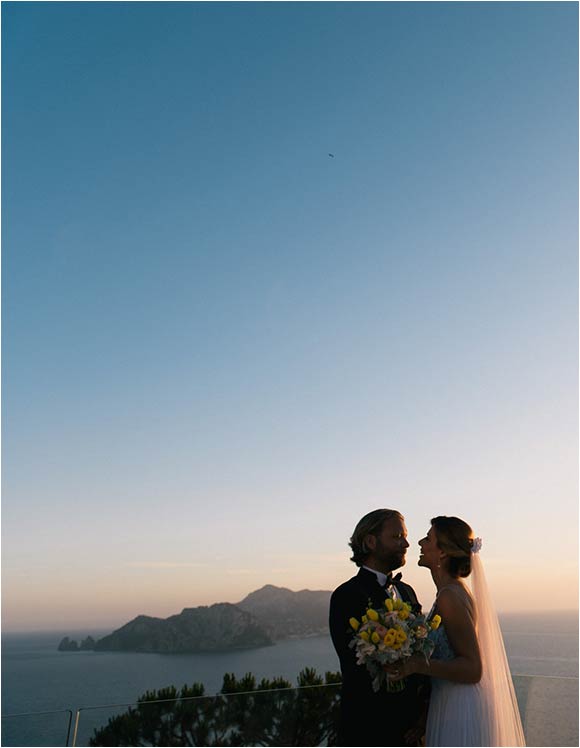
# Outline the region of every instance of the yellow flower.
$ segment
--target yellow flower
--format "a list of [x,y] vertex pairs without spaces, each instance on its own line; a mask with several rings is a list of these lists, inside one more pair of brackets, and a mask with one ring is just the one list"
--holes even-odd
[[363,615],[361,619],[363,624],[366,624],[368,621],[368,619],[366,615]]
[[401,643],[397,641],[392,646],[392,647],[394,650],[398,650],[402,647],[402,643]]
[[401,630],[402,631],[398,631],[396,636],[397,642],[401,644],[405,642],[407,638],[406,634]]
[[389,647],[392,647],[396,642],[396,634],[394,630],[395,629],[390,629],[387,633],[384,638],[384,644]]
[[369,640],[369,633],[366,631],[362,631],[359,635],[361,639],[368,643]]
[[375,632],[373,632],[371,636],[371,640],[374,644],[378,644],[380,642],[380,638],[378,634]]
[[349,623],[351,627],[354,631],[357,631],[360,625],[357,619],[353,617],[349,619]]
[[394,609],[397,611],[399,611],[403,609],[404,603],[400,600],[398,599],[394,601]]
[[378,612],[371,608],[369,608],[366,612],[367,617],[372,621],[377,621],[379,618]]
[[385,608],[388,610],[386,611],[392,612],[393,610],[393,600],[389,598],[386,598],[384,602]]
[[441,616],[437,615],[434,615],[430,622],[431,629],[436,630],[439,626],[441,622]]
[[409,613],[404,607],[403,609],[399,611],[398,615],[401,620],[405,620],[408,619],[409,615]]

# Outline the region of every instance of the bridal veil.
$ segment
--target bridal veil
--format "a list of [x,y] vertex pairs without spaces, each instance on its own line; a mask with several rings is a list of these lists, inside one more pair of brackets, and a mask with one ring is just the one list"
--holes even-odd
[[491,746],[525,746],[525,739],[517,701],[497,615],[489,590],[479,552],[480,540],[471,556],[472,570],[470,579],[472,592],[477,612],[477,632],[483,668],[482,678],[480,683],[485,699],[485,709],[489,713],[482,718],[489,720]]

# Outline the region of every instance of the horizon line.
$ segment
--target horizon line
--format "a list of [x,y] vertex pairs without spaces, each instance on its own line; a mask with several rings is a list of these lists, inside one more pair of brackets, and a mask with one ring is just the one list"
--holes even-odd
[[[64,629],[60,628],[8,629],[2,628],[1,634],[4,635],[46,634],[63,633]],[[89,635],[85,632],[95,631],[103,631],[108,630],[117,624],[111,624],[95,627],[89,625],[79,628],[73,628],[67,629],[68,636],[82,633]],[[498,616],[520,615],[533,614],[537,613],[537,609],[533,608],[525,608],[527,609],[509,610],[502,610],[498,611]],[[574,614],[578,617],[580,616],[580,608],[561,608],[559,609],[552,609],[552,613],[561,614],[565,613]],[[147,615],[142,613],[136,615]],[[196,606],[199,607],[208,607],[206,606]],[[150,616],[154,618],[159,616]],[[319,634],[323,636],[326,634]]]

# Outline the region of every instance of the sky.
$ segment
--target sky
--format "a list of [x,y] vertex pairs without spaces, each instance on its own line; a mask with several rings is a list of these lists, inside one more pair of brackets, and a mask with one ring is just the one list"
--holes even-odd
[[460,515],[483,540],[482,558],[499,611],[534,610],[578,608],[578,6],[570,2],[466,3],[26,3],[2,4],[2,305],[3,325],[2,616],[5,631],[116,628],[141,613],[164,617],[196,605],[238,601],[262,585],[331,590],[356,572],[346,544],[360,516],[381,506],[404,513],[411,543],[404,575],[427,607],[435,595],[429,573],[417,567],[418,543],[436,514]]

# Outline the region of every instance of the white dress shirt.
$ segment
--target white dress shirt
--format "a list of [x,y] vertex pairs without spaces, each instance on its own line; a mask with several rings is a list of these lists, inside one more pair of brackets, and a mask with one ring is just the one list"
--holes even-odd
[[[377,576],[377,580],[381,587],[384,587],[387,581],[387,575],[379,571],[363,565],[362,569],[363,568],[371,572]],[[394,599],[402,599],[395,585],[391,584],[386,589],[390,597]]]

